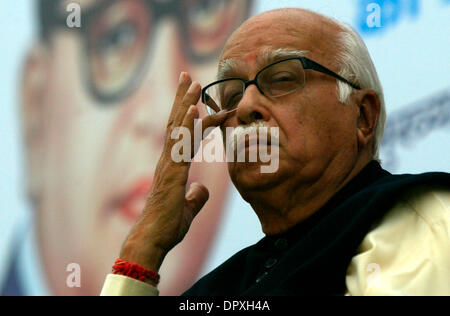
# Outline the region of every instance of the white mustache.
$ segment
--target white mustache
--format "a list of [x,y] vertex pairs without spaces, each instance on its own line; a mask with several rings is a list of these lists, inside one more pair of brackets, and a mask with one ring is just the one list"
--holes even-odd
[[260,120],[247,125],[242,125],[234,128],[227,139],[227,148],[232,148],[236,149],[238,140],[242,138],[243,140],[246,135],[258,136],[261,134],[266,135],[266,139],[267,143],[274,143],[279,144],[279,140],[271,134],[271,127],[264,121]]

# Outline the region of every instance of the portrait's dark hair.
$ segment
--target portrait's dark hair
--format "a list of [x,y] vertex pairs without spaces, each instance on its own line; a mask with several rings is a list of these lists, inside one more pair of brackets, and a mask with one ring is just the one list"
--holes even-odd
[[45,41],[49,38],[51,28],[55,15],[56,10],[61,0],[39,0],[37,9],[38,13],[38,25],[40,38]]

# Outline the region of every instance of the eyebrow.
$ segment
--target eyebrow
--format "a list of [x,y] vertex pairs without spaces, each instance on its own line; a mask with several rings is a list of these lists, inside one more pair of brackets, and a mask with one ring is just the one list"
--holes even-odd
[[[310,51],[304,50],[295,50],[279,48],[274,50],[265,50],[258,56],[256,60],[256,64],[258,68],[262,68],[265,66],[275,62],[279,60],[294,57],[305,56]],[[238,66],[243,64],[242,62],[231,58],[223,60],[219,63],[216,79],[219,80],[225,79],[231,77],[239,72],[240,67]]]

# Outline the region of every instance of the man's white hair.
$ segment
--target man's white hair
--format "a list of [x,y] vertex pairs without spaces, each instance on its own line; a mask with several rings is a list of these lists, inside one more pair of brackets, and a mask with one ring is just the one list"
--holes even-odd
[[[383,90],[376,70],[367,48],[363,40],[350,26],[334,20],[340,26],[345,30],[338,34],[338,41],[341,47],[336,57],[341,66],[339,75],[353,83],[357,84],[363,89],[371,89],[375,91],[379,98],[380,102],[380,112],[374,140],[373,154],[373,158],[380,162],[379,155],[379,151],[384,132],[386,119],[386,110]],[[350,97],[354,89],[347,84],[338,80],[339,101],[343,103],[348,103]]]

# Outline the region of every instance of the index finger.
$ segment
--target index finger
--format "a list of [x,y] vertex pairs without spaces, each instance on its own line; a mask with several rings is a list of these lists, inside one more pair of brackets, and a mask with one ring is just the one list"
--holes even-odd
[[198,103],[200,97],[201,91],[201,85],[195,81],[191,83],[191,84],[185,95],[182,100],[178,103],[174,103],[174,126],[178,127],[182,125],[187,112],[190,106],[194,104],[194,105]]
[[178,110],[176,106],[177,105],[181,103],[189,88],[192,83],[192,81],[190,77],[186,72],[182,72],[180,75],[179,81],[175,97],[169,117],[167,127],[169,127],[173,125],[175,120],[176,115],[175,115]]

